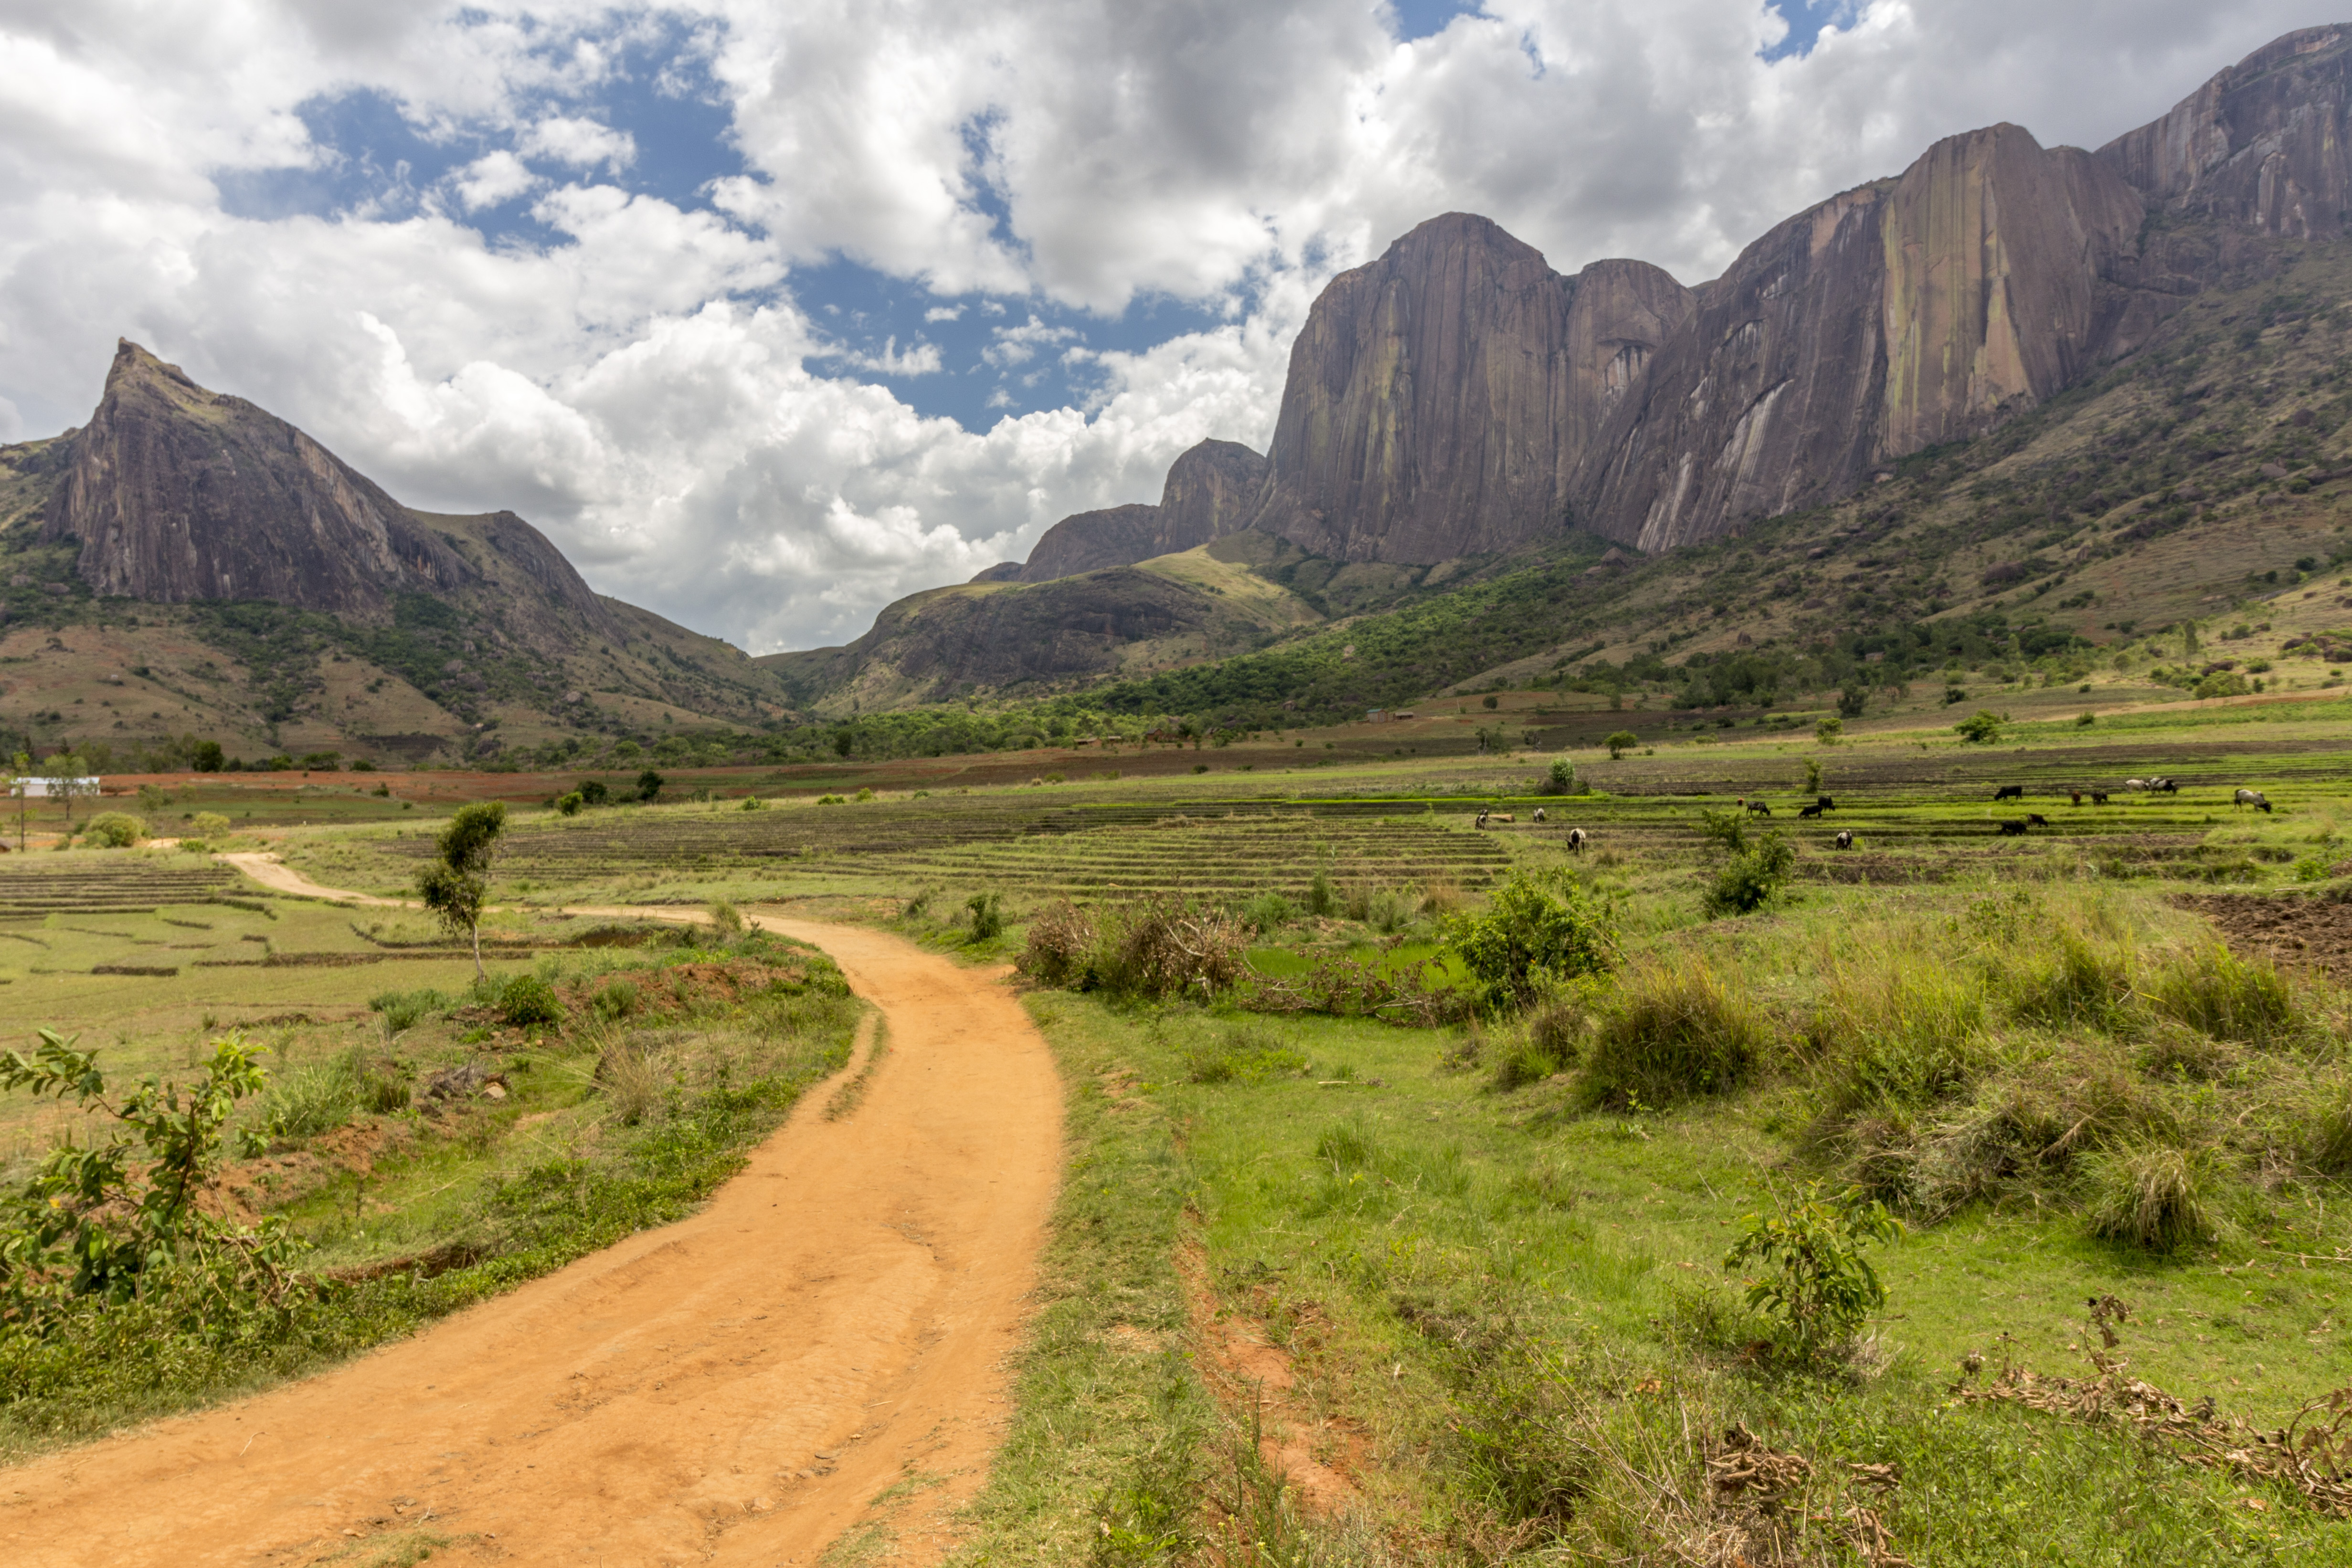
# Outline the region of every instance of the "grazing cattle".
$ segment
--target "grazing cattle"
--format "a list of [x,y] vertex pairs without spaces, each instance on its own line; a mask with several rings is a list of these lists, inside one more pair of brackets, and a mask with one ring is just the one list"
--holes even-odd
[[1819,795],[1816,800],[1816,805],[1820,811],[1826,812],[1835,809],[1835,803],[1832,796],[1825,795]]
[[1536,823],[1543,823],[1546,819],[1546,813],[1545,808],[1539,806],[1533,812],[1532,820]]
[[2252,805],[2267,815],[2273,811],[2272,805],[2262,792],[2251,788],[2240,787],[2235,792],[2233,799],[2233,809]]
[[2106,792],[2094,791],[2090,793],[2091,803],[2095,805],[2104,805],[2109,804],[2109,795]]
[[2003,819],[1998,825],[2001,836],[2022,836],[2027,833],[2028,824],[2025,820],[2014,819]]
[[1567,837],[1568,847],[1572,853],[1581,853],[1588,842],[1588,836],[1586,830],[1580,827],[1570,828]]
[[1772,809],[1769,804],[1760,800],[1744,803],[1748,813],[1756,816],[1769,816],[1773,815]]
[[1818,803],[1801,807],[1799,814],[1801,818],[1818,818],[1822,814],[1823,809]]
[[1993,798],[1995,803],[2004,800],[2022,798],[2022,785],[2011,784],[1999,786]]
[[1483,829],[1486,827],[1489,818],[1489,812],[1483,807],[1474,819],[1474,827],[1477,829]]
[[1842,850],[1853,848],[1854,837],[1853,830],[1842,829],[1834,837],[1833,843],[1835,847]]
[[2029,826],[2048,826],[2049,823],[2046,818],[2038,814],[2029,814],[2026,822]]
[[2070,801],[2073,805],[2078,807],[2083,804],[2084,795],[2082,791],[2070,791]]
[[2169,794],[2177,794],[2179,786],[2177,781],[2168,776],[2150,780],[2150,791]]
[[2147,782],[2138,778],[2127,778],[2124,784],[2124,787],[2132,791],[2146,791],[2149,786]]

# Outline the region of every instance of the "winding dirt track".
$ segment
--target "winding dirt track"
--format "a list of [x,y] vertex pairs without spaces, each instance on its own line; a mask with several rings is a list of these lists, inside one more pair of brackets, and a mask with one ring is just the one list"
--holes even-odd
[[[804,1563],[872,1517],[887,1521],[900,1562],[934,1562],[951,1542],[952,1511],[978,1488],[1009,1407],[1009,1367],[1059,1172],[1060,1090],[1048,1050],[1020,1005],[992,979],[881,932],[761,917],[762,926],[824,947],[883,1016],[887,1035],[878,1058],[866,1040],[841,1079],[815,1089],[701,1214],[618,1245],[337,1370],[247,1401],[0,1471],[0,1561],[20,1567],[307,1563],[386,1532],[422,1529],[451,1539],[435,1561],[517,1563]],[[239,868],[286,891],[336,895],[271,861]],[[913,1477],[877,1514],[876,1497]]]

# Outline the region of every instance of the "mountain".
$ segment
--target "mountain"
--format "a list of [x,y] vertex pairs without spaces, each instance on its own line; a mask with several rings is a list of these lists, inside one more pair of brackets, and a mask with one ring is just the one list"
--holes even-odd
[[1334,278],[1317,300],[1294,347],[1272,447],[1266,499],[1251,525],[1331,559],[1423,563],[1505,550],[1562,530],[1578,457],[1611,406],[1639,381],[1650,354],[1692,311],[1691,294],[1661,269],[1635,261],[1601,261],[1571,279],[1554,272],[1538,252],[1486,218],[1457,212],[1427,221],[1394,243],[1378,260]]
[[1247,526],[1257,507],[1266,471],[1266,459],[1245,445],[1207,438],[1178,457],[1171,468],[1158,505],[1132,504],[1072,515],[1048,529],[1020,572],[994,579],[1034,584],[1189,551]]
[[843,647],[765,656],[751,662],[773,676],[791,702],[824,717],[977,695],[992,698],[1043,695],[1111,679],[1143,676],[1270,641],[1289,629],[1322,619],[1310,604],[1241,565],[1218,559],[1203,548],[1033,584],[1002,582],[955,585],[912,595],[887,605],[866,635]]
[[[241,398],[215,393],[127,340],[119,345],[100,404],[86,426],[47,440],[0,449],[0,658],[36,666],[0,691],[0,728],[43,748],[93,740],[128,752],[192,732],[216,739],[234,754],[335,752],[383,761],[496,757],[519,745],[583,744],[600,736],[646,735],[681,721],[758,725],[786,714],[780,687],[740,651],[592,591],[552,542],[511,511],[455,517],[410,510],[299,429]],[[76,707],[118,710],[91,736]],[[136,679],[147,706],[129,701]]]

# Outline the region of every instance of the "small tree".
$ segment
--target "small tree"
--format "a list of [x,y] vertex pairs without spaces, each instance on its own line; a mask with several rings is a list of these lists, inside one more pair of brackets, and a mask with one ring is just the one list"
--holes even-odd
[[639,799],[649,803],[656,800],[666,781],[657,771],[649,768],[641,772],[636,781]]
[[1969,743],[1990,744],[1997,742],[2001,737],[2003,726],[2000,717],[1988,710],[1979,710],[1969,718],[1955,725],[1954,729]]
[[454,933],[465,933],[471,941],[478,981],[484,973],[479,953],[478,926],[488,894],[489,868],[506,816],[503,802],[478,802],[460,807],[436,839],[437,861],[420,873],[417,885],[424,903]]
[[1865,709],[1868,693],[1867,687],[1856,683],[1842,689],[1838,699],[1838,711],[1841,718],[1859,718]]
[[1832,717],[1823,719],[1817,723],[1815,731],[1817,742],[1825,746],[1832,746],[1839,743],[1843,735],[1843,721],[1839,718]]
[[61,752],[49,758],[42,768],[47,795],[64,800],[67,835],[70,837],[72,830],[73,800],[98,794],[99,785],[86,775],[84,760],[73,753]]
[[1810,1355],[1849,1340],[1871,1312],[1885,1305],[1887,1292],[1862,1249],[1870,1243],[1892,1240],[1903,1228],[1883,1205],[1853,1188],[1834,1198],[1824,1198],[1816,1181],[1775,1214],[1748,1215],[1745,1232],[1727,1255],[1723,1265],[1728,1271],[1752,1260],[1765,1270],[1748,1282],[1748,1302],[1783,1320],[1798,1345]]
[[1604,738],[1603,743],[1609,751],[1612,761],[1621,758],[1623,752],[1639,744],[1639,737],[1630,730],[1620,730],[1610,734]]
[[1568,795],[1576,793],[1577,787],[1573,765],[1565,759],[1556,759],[1549,765],[1547,775],[1538,784],[1539,792],[1547,795]]
[[1452,917],[1444,928],[1446,945],[1481,983],[1492,1003],[1507,1007],[1519,1007],[1556,984],[1605,972],[1617,963],[1618,950],[1616,921],[1609,906],[1571,883],[1557,898],[1520,872],[1514,872],[1481,913]]
[[1804,789],[1808,793],[1818,793],[1822,786],[1822,769],[1818,760],[1809,758],[1804,760],[1805,776]]

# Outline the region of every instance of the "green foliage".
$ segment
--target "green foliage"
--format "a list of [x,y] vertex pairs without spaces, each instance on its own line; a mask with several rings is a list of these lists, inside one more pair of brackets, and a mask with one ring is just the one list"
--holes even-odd
[[1703,961],[1685,954],[1671,960],[1644,961],[1622,977],[1603,1005],[1586,1059],[1584,1088],[1586,1097],[1598,1102],[1664,1104],[1691,1094],[1719,1094],[1736,1089],[1752,1077],[1771,1049],[1774,1031],[1746,990],[1727,983]]
[[1568,795],[1579,793],[1574,768],[1566,759],[1555,759],[1550,764],[1545,776],[1538,785],[1538,793],[1552,796]]
[[1278,891],[1269,890],[1248,901],[1243,908],[1243,918],[1257,934],[1264,936],[1290,922],[1296,912],[1289,900]]
[[2303,1021],[2293,989],[2276,968],[2263,959],[2242,959],[2222,943],[2211,942],[2174,957],[2158,969],[2146,988],[2157,1011],[2219,1039],[2238,1040],[2259,1046],[2283,1043],[2300,1032]]
[[967,900],[966,907],[971,927],[970,937],[973,942],[993,940],[1003,933],[1003,919],[999,895],[992,891],[974,894]]
[[149,1279],[177,1273],[202,1279],[229,1302],[275,1302],[292,1285],[295,1246],[278,1219],[249,1228],[209,1214],[196,1201],[223,1158],[222,1131],[236,1102],[260,1090],[266,1082],[257,1047],[235,1032],[215,1040],[202,1080],[185,1086],[148,1077],[126,1095],[111,1095],[94,1052],[77,1049],[77,1038],[43,1028],[32,1057],[12,1050],[0,1056],[0,1088],[70,1103],[86,1116],[112,1121],[119,1136],[52,1149],[25,1184],[0,1201],[0,1324],[37,1331],[79,1297],[129,1301]]
[[230,819],[225,815],[215,812],[201,812],[194,815],[190,826],[191,832],[194,837],[215,843],[228,836],[231,830]]
[[2084,711],[2077,716],[2074,723],[2079,728],[2085,728],[2094,726],[2097,721],[2097,714],[2088,711]]
[[1737,807],[1721,809],[1701,808],[1701,832],[1705,838],[1734,855],[1744,853],[1748,847],[1749,813]]
[[1745,1230],[1723,1260],[1727,1271],[1753,1263],[1762,1271],[1748,1281],[1747,1302],[1780,1320],[1798,1347],[1811,1356],[1845,1343],[1886,1300],[1885,1289],[1863,1251],[1869,1244],[1889,1242],[1901,1234],[1901,1226],[1882,1205],[1855,1189],[1828,1199],[1814,1181],[1770,1214],[1758,1213],[1745,1218]]
[[1612,761],[1621,758],[1625,752],[1640,744],[1639,736],[1630,730],[1619,730],[1604,737],[1602,743],[1609,751]]
[[1301,1077],[1309,1069],[1307,1058],[1261,1024],[1225,1027],[1212,1038],[1192,1044],[1185,1052],[1187,1076],[1191,1082],[1204,1084],[1227,1083],[1253,1084],[1281,1077]]
[[518,974],[508,979],[500,988],[497,1005],[502,1021],[511,1026],[560,1026],[564,1013],[553,987],[545,980],[534,974]]
[[1305,901],[1306,913],[1315,918],[1328,918],[1338,913],[1340,900],[1330,869],[1328,856],[1319,860],[1310,880]]
[[2192,695],[2200,700],[2248,694],[2252,689],[2246,677],[2233,671],[2221,671],[2204,677],[2193,687]]
[[450,997],[434,988],[422,988],[414,990],[383,992],[371,997],[368,1004],[371,1010],[383,1016],[386,1027],[395,1034],[407,1030],[428,1016],[447,1012],[456,1005]]
[[1444,923],[1444,944],[1479,983],[1489,1006],[1516,1009],[1557,985],[1611,969],[1619,958],[1617,922],[1613,910],[1577,883],[1568,882],[1556,896],[1520,871],[1515,871],[1479,913],[1452,916]]
[[591,779],[580,782],[572,793],[577,795],[583,806],[593,807],[606,805],[610,797],[608,787],[601,781]]
[[718,900],[709,905],[708,911],[714,930],[727,934],[739,934],[746,929],[746,921],[734,905],[725,900]]
[[554,802],[554,807],[559,814],[567,817],[576,816],[583,808],[584,803],[582,795],[576,790],[558,795]]
[[1990,744],[1999,742],[2003,732],[2003,722],[2000,716],[1987,710],[1979,710],[1974,714],[1952,727],[1968,742],[1977,744]]
[[273,1137],[290,1139],[310,1138],[341,1126],[362,1108],[368,1088],[363,1068],[352,1052],[289,1068],[272,1081],[261,1098],[260,1121]]
[[1711,917],[1748,914],[1762,907],[1782,888],[1793,869],[1795,856],[1791,847],[1779,832],[1768,832],[1750,847],[1733,854],[1717,872],[1704,897],[1703,907]]
[[657,799],[666,781],[657,771],[648,768],[641,772],[636,780],[636,794],[639,800],[652,802]]
[[139,816],[124,812],[106,812],[92,817],[83,830],[84,842],[96,847],[123,848],[133,847],[147,836],[146,825]]
[[420,872],[415,882],[425,905],[452,932],[472,937],[478,978],[483,973],[479,953],[478,924],[488,895],[488,868],[507,817],[503,803],[476,802],[459,807],[436,838],[436,861]]
[[[1820,720],[1815,726],[1815,736],[1817,742],[1825,746],[1832,746],[1841,743],[1844,726],[1842,718],[1832,717]],[[1818,778],[1816,774],[1809,788],[1818,788]]]
[[623,978],[611,981],[593,994],[590,1005],[598,1017],[610,1021],[616,1021],[634,1016],[641,1009],[643,1003],[639,989],[632,981]]

